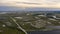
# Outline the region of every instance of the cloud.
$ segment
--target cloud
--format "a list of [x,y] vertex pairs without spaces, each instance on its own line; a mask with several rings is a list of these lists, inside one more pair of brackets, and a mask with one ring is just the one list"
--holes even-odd
[[45,0],[50,2],[54,2],[57,3],[55,2],[60,3],[60,0]]
[[33,4],[38,5],[42,5],[42,3],[37,3],[25,2],[17,2],[15,3],[22,4],[20,3],[25,4]]
[[22,7],[20,6],[27,7],[54,7],[59,8],[60,6],[60,0],[0,0],[0,5],[13,6],[19,6]]

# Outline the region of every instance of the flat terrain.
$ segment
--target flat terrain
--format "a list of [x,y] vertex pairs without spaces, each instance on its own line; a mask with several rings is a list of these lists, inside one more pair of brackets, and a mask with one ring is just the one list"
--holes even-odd
[[[18,28],[17,24],[19,24],[26,32],[31,32],[31,31],[51,31],[51,30],[55,30],[58,29],[58,27],[56,29],[55,26],[60,26],[60,16],[59,15],[60,15],[60,13],[49,12],[48,14],[47,12],[22,12],[22,13],[21,12],[10,12],[8,13],[8,12],[7,13],[4,13],[2,12],[2,13],[0,13],[0,32],[1,34],[25,34],[23,31],[21,31],[21,29]],[[14,19],[14,21],[10,17],[12,17]],[[16,23],[14,21],[16,21]],[[52,27],[54,27],[53,29]],[[16,23],[18,23],[16,24]]]

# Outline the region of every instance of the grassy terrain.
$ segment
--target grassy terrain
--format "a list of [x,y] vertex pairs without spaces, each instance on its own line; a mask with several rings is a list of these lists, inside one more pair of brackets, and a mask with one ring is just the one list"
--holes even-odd
[[[41,15],[42,13],[41,14],[22,13],[22,14],[19,13],[19,14],[18,13],[0,14],[0,34],[26,34],[21,30],[16,27],[19,27],[16,25],[17,22],[23,29],[26,30],[28,33],[29,31],[36,31],[36,30],[41,30],[41,31],[48,31],[53,29],[49,29],[45,27],[49,25],[60,26],[60,20],[57,19],[54,19],[54,18],[50,18],[46,16],[38,16],[38,15]],[[13,20],[10,17],[14,18],[16,20],[16,23],[15,24]],[[19,18],[15,18],[15,17],[19,17]],[[53,19],[52,21],[51,19]],[[11,16],[9,17],[9,16]]]

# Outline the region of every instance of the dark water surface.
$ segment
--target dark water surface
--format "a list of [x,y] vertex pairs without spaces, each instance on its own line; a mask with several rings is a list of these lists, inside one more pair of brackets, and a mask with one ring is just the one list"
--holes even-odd
[[60,30],[54,30],[50,31],[36,31],[28,32],[28,34],[60,34]]

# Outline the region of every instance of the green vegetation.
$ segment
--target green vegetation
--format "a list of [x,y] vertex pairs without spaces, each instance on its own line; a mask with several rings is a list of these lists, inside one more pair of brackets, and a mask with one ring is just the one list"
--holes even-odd
[[[60,26],[60,19],[50,18],[50,16],[52,16],[52,15],[50,15],[50,12],[49,15],[44,15],[44,13],[41,13],[41,14],[40,13],[38,14],[38,13],[34,14],[33,13],[21,13],[21,14],[20,13],[6,13],[6,14],[0,14],[0,34],[29,34],[27,32],[29,32],[29,31],[36,31],[36,30],[39,30],[39,31],[49,31],[49,30],[53,30],[52,28],[50,29],[50,28],[46,28],[46,26],[49,26],[52,25],[52,26]],[[53,14],[53,15],[56,15],[56,14]],[[49,15],[50,15],[50,16]]]

